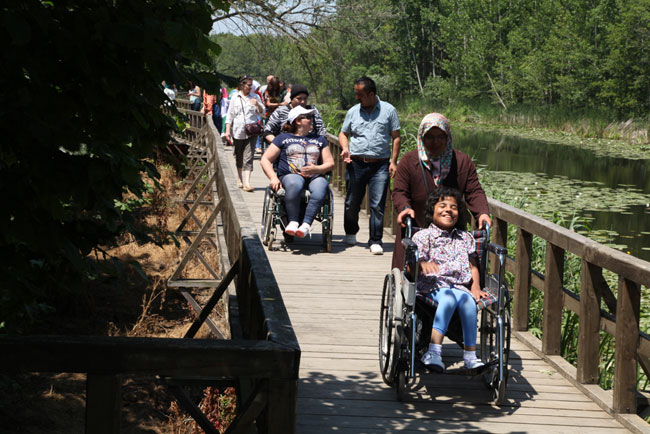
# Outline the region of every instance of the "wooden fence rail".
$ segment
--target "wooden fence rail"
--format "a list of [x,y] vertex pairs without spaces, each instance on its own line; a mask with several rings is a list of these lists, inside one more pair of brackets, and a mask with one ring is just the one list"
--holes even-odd
[[[490,211],[493,217],[493,242],[507,246],[508,224],[516,227],[516,257],[507,259],[507,270],[514,275],[513,326],[516,335],[554,366],[603,408],[628,426],[639,424],[640,418],[626,415],[637,413],[637,400],[644,399],[637,391],[637,362],[650,379],[650,338],[639,330],[641,284],[650,289],[650,263],[605,246],[543,219],[489,198]],[[562,309],[567,309],[579,315],[578,359],[576,368],[559,357],[562,332]],[[598,385],[599,348],[601,329],[615,338],[615,367],[613,391],[604,391]],[[544,300],[542,341],[528,333],[530,291],[531,286],[543,292]],[[579,296],[563,286],[564,261],[567,251],[582,258],[581,289]],[[327,138],[335,160],[333,172],[333,187],[343,190],[345,183],[345,164],[340,156],[341,149],[337,138],[329,133]],[[534,236],[546,241],[545,272],[541,273],[531,270]],[[394,235],[396,229],[394,208],[389,194],[386,206],[384,225],[391,228]],[[602,274],[603,268],[620,276],[616,296],[608,286]]]
[[[214,166],[210,170],[219,204],[215,227],[219,239],[217,243],[227,245],[227,251],[221,254],[227,265],[222,271],[230,270],[226,278],[234,278],[238,307],[238,322],[231,340],[209,339],[192,339],[65,336],[0,336],[0,370],[6,373],[29,372],[87,372],[86,399],[86,434],[116,434],[120,427],[121,385],[123,376],[155,375],[176,395],[182,407],[191,414],[205,432],[218,433],[183,388],[197,384],[235,384],[238,392],[237,415],[227,433],[249,432],[253,423],[258,433],[294,433],[300,356],[300,349],[276,281],[252,220],[246,209],[216,130],[200,113],[190,112],[191,125],[186,131],[185,139],[194,146],[209,147]],[[228,279],[224,279],[215,289],[215,293],[192,326],[193,331],[197,330],[228,284]]]

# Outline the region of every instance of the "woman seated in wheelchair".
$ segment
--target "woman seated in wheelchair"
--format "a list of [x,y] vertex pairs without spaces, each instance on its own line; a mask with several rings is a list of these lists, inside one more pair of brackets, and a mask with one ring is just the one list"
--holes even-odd
[[[315,110],[297,106],[289,112],[287,121],[283,127],[284,132],[276,137],[261,158],[261,165],[270,182],[270,186],[275,193],[282,187],[285,191],[285,206],[289,222],[285,228],[285,234],[302,238],[310,233],[312,223],[329,192],[328,180],[324,175],[331,171],[334,166],[334,161],[325,136],[309,136],[313,123],[313,114]],[[301,224],[299,223],[302,192],[308,188],[310,196]],[[277,173],[273,167],[277,159]]]
[[436,301],[438,305],[433,322],[430,344],[421,360],[427,369],[438,372],[443,372],[445,368],[442,358],[442,342],[454,312],[457,308],[462,326],[464,348],[464,365],[466,369],[475,369],[484,365],[476,355],[477,323],[477,301],[490,295],[480,288],[476,254],[476,244],[470,233],[464,230],[464,222],[458,217],[466,214],[460,192],[454,188],[441,186],[429,194],[426,207],[427,228],[415,233],[412,238],[417,247],[419,272],[417,278],[417,294]]

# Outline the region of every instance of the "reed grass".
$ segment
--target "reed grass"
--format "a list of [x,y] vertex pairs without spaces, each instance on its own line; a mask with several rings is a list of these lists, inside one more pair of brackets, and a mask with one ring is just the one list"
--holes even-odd
[[557,132],[561,132],[585,138],[597,138],[621,140],[626,140],[636,144],[649,144],[650,117],[634,119],[618,119],[612,116],[611,112],[601,109],[587,108],[579,109],[558,105],[546,106],[522,104],[508,106],[507,110],[500,106],[486,100],[450,101],[443,104],[417,96],[410,96],[401,101],[396,105],[400,114],[400,120],[404,113],[422,116],[427,113],[434,112],[444,113],[448,118],[456,122],[463,122],[481,124],[495,124],[527,128],[544,129]]

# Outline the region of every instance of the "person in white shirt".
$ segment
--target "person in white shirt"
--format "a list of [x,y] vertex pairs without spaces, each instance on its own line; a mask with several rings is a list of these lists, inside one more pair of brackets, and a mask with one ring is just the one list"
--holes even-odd
[[250,184],[250,179],[253,168],[254,147],[259,135],[253,135],[249,136],[246,131],[246,124],[258,123],[258,116],[265,110],[261,100],[257,94],[251,91],[253,82],[250,76],[246,75],[239,78],[238,92],[232,96],[229,106],[224,137],[228,141],[232,140],[235,150],[236,163],[238,175],[238,186],[245,191],[251,192],[255,190]]

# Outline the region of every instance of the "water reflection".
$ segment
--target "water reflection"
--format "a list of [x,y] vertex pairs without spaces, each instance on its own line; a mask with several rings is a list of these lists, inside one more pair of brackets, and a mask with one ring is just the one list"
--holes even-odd
[[[650,160],[630,160],[622,158],[609,158],[595,155],[592,151],[564,145],[535,140],[524,139],[487,132],[478,132],[455,129],[454,146],[465,152],[473,158],[479,166],[484,166],[491,171],[504,171],[535,174],[544,174],[549,178],[560,177],[592,183],[598,183],[599,188],[614,189],[616,195],[635,196],[634,204],[625,205],[624,211],[592,210],[582,209],[577,213],[592,220],[591,228],[607,235],[614,243],[627,246],[624,250],[638,257],[650,261],[650,208],[645,204],[639,204],[639,193],[643,195],[642,202],[650,202]],[[601,208],[608,208],[613,202],[621,202],[622,197],[604,197]],[[504,189],[513,187],[504,185]]]

